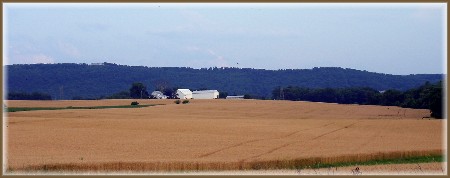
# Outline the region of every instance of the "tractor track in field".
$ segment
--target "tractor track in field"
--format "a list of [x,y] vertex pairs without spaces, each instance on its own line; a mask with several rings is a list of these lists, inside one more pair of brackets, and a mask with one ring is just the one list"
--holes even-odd
[[338,129],[333,130],[329,132],[325,133],[313,138],[312,140],[314,140],[329,134],[342,130],[346,128],[348,128],[354,125],[359,122],[361,121],[356,121],[358,122],[355,122],[346,126],[342,127]]
[[52,121],[65,119],[67,118],[52,118],[50,119],[43,119],[29,120],[13,121],[8,120],[8,124],[12,125],[16,124],[25,123],[27,124],[32,123],[38,123]]
[[[325,124],[318,127],[309,128],[296,131],[293,132],[283,136],[279,137],[272,138],[256,139],[243,142],[236,144],[220,149],[204,154],[201,155],[196,158],[203,158],[214,154],[222,151],[236,147],[242,146],[242,145],[255,142],[267,140],[277,139],[281,139],[289,137],[296,134],[300,132],[314,129],[321,128],[325,127],[329,125],[335,124],[335,122],[330,123],[326,124]],[[273,151],[275,151],[274,149]]]
[[[261,154],[257,155],[247,158],[240,160],[240,162],[245,162],[246,160],[253,159],[260,157],[264,155],[272,153],[282,148],[289,146],[298,142],[299,141],[295,141],[293,142],[287,143],[269,150],[270,151],[265,152]],[[311,141],[316,140],[316,139],[332,133],[342,130],[346,128],[348,128],[361,121],[358,121],[351,124],[345,126],[338,129],[333,130],[320,135],[310,140]],[[330,125],[329,123],[328,125]]]
[[[372,132],[370,139],[365,139],[365,143],[364,141],[360,146],[356,147],[355,146],[352,152],[357,152],[363,149],[372,142],[373,142],[373,140],[383,134],[380,132],[374,132],[373,134]],[[384,127],[389,127],[387,126],[391,123],[388,121],[387,121],[385,122],[384,123]]]
[[259,141],[264,140],[265,139],[257,139],[255,140],[251,140],[243,142],[233,145],[220,149],[204,154],[201,155],[196,158],[203,158],[214,154],[228,149],[240,146],[245,144]]

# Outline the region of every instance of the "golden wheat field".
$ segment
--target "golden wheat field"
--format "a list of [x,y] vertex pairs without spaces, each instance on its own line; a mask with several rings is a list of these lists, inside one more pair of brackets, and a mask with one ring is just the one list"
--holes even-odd
[[[187,104],[175,104],[173,100],[136,100],[141,104],[165,104],[140,108],[92,109],[30,111],[7,113],[4,126],[6,143],[5,148],[7,170],[29,170],[128,171],[230,170],[281,168],[285,165],[318,162],[329,163],[343,161],[363,161],[374,159],[440,154],[445,150],[443,141],[445,120],[422,118],[430,115],[428,110],[402,108],[389,106],[349,105],[305,102],[252,100],[192,100]],[[133,100],[93,100],[89,101],[3,101],[9,107],[52,107],[129,105]]]

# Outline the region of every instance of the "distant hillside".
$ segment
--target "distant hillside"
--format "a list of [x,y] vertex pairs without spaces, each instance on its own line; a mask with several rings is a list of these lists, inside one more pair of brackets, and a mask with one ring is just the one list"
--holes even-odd
[[326,67],[306,69],[266,70],[262,69],[238,68],[208,68],[201,69],[170,67],[152,67],[119,65],[107,63],[101,65],[75,64],[40,64],[8,65],[4,67],[7,78],[7,89],[11,92],[42,92],[50,94],[55,99],[60,99],[61,91],[64,99],[70,99],[74,97],[93,98],[110,95],[121,91],[128,90],[133,82],[141,82],[145,84],[150,92],[158,85],[166,85],[172,87],[195,89],[205,88],[210,89],[216,89],[220,92],[226,92],[230,95],[252,94],[256,96],[271,97],[273,89],[278,86],[296,86],[312,88],[318,88],[369,87],[378,90],[396,89],[405,90],[420,86],[427,81],[434,82],[442,80],[443,74],[393,75],[333,67]]

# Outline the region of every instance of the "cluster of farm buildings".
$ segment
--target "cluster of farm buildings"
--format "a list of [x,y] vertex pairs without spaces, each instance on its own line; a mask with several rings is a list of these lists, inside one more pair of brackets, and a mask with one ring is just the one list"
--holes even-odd
[[[208,90],[192,91],[188,89],[178,89],[176,92],[176,94],[177,98],[182,99],[215,99],[219,98],[219,91],[217,90]],[[159,91],[155,91],[151,94],[154,98],[159,99],[167,99],[168,97],[161,92]],[[226,99],[242,99],[244,98],[243,94],[242,96],[227,96]]]

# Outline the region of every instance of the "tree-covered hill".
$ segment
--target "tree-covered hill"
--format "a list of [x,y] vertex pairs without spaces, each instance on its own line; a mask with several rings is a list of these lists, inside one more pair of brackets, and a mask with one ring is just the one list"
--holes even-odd
[[182,67],[158,67],[130,66],[107,63],[100,65],[76,64],[20,64],[4,66],[8,92],[40,92],[50,94],[53,99],[70,99],[74,97],[95,98],[106,96],[122,91],[128,91],[132,82],[141,82],[147,86],[149,93],[159,86],[195,89],[216,89],[220,92],[226,92],[230,95],[235,95],[251,94],[252,96],[271,97],[273,89],[279,86],[295,86],[311,88],[328,88],[368,87],[378,90],[396,89],[404,91],[422,85],[427,81],[436,82],[443,79],[443,74],[394,75],[334,67],[324,67],[309,69],[270,70],[243,68],[209,68],[197,69]]

